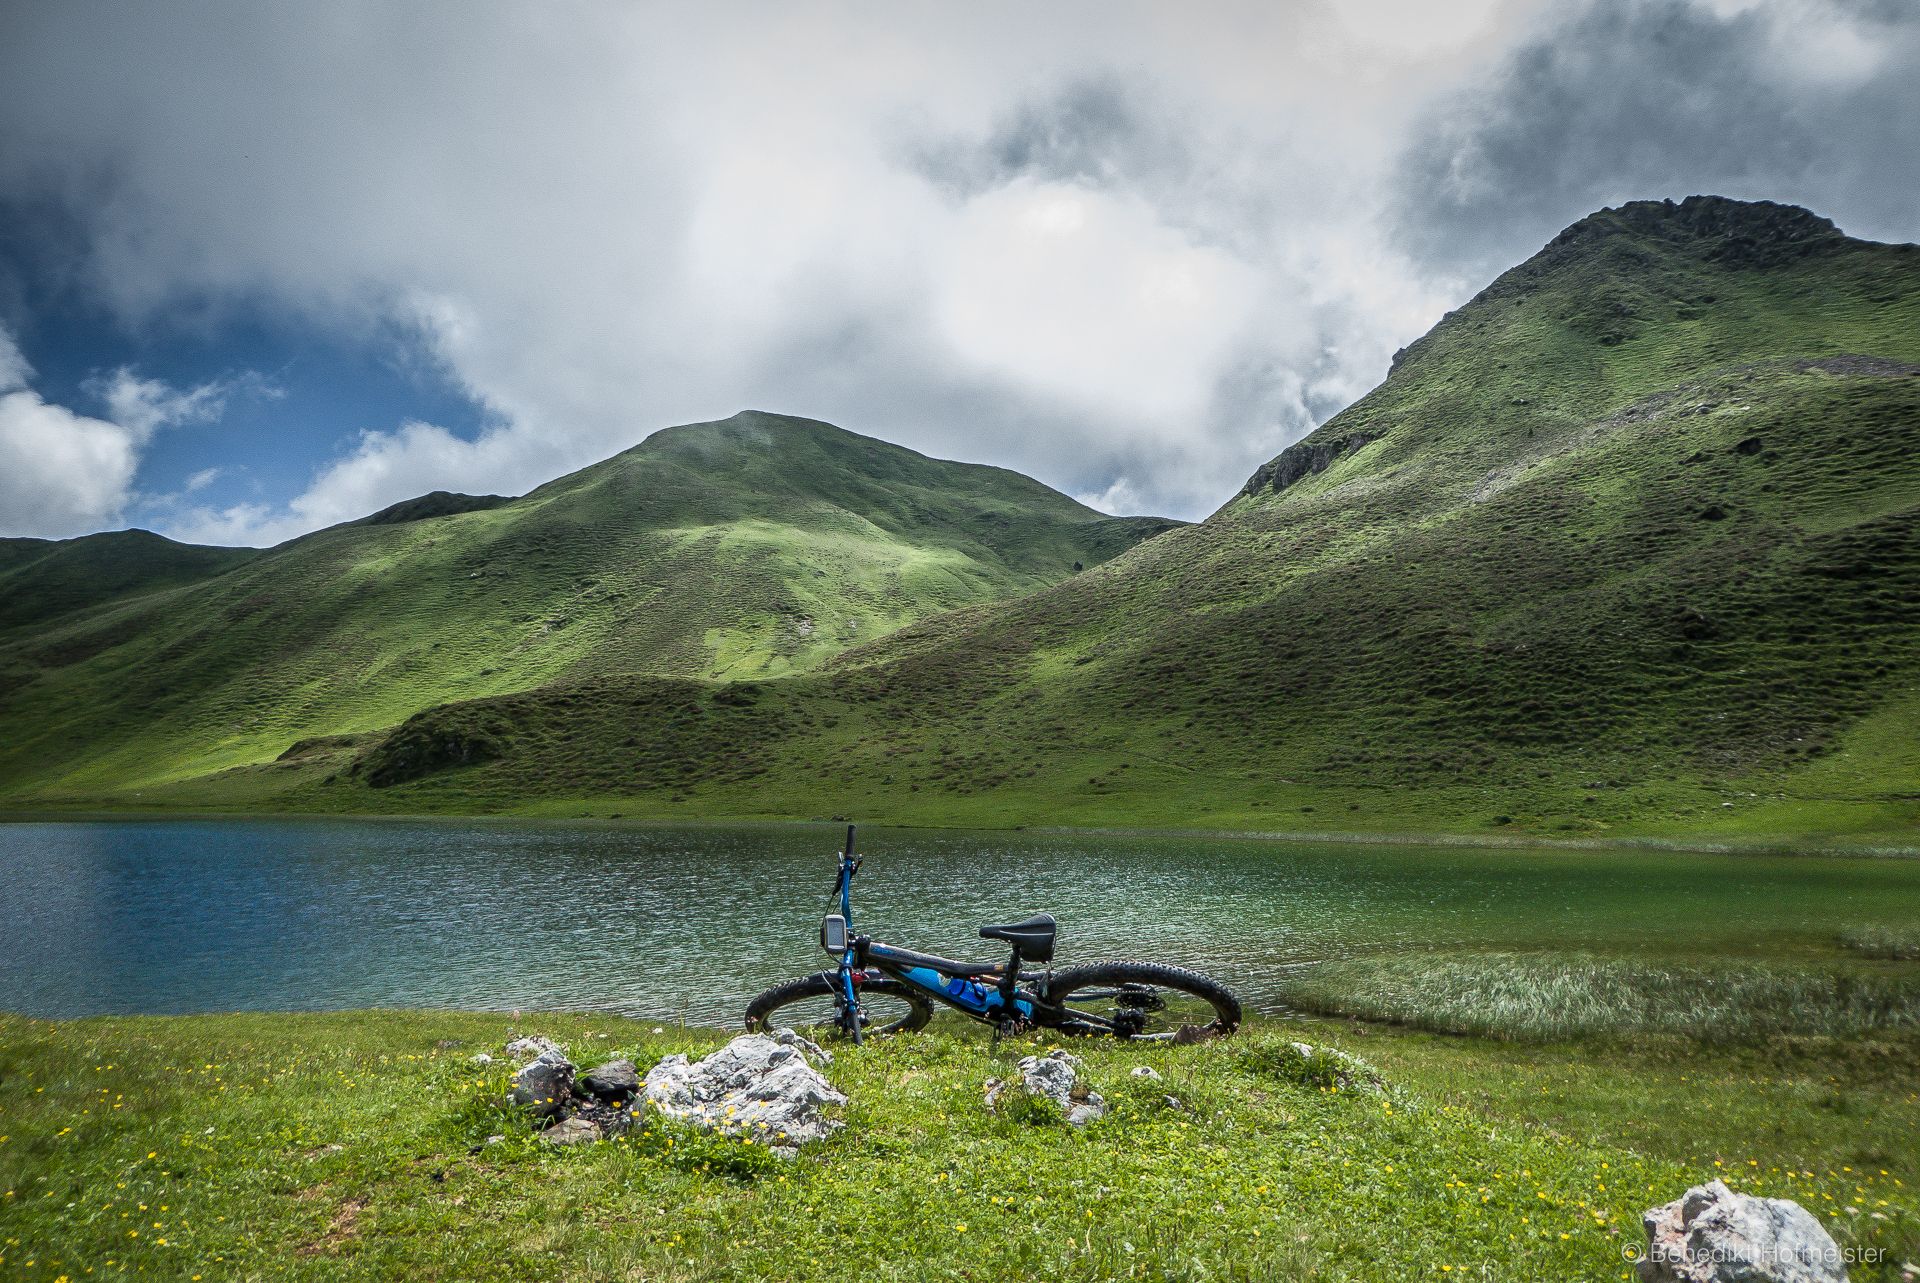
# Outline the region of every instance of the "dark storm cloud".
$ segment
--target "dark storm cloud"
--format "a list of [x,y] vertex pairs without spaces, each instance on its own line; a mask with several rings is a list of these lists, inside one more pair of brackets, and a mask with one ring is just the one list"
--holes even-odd
[[1036,100],[1022,103],[996,123],[984,137],[973,139],[949,137],[921,141],[911,149],[910,161],[935,184],[961,197],[968,197],[1023,177],[1106,186],[1158,186],[1189,169],[1187,150],[1167,127],[1164,113],[1155,113],[1148,89],[1110,73],[1078,81]]
[[1920,6],[1909,4],[1761,4],[1723,11],[1679,0],[1597,0],[1538,29],[1480,81],[1444,102],[1411,142],[1396,185],[1395,221],[1401,241],[1427,265],[1482,281],[1531,252],[1563,226],[1596,209],[1629,200],[1707,193],[1804,204],[1837,219],[1851,234],[1908,240],[1920,229]]

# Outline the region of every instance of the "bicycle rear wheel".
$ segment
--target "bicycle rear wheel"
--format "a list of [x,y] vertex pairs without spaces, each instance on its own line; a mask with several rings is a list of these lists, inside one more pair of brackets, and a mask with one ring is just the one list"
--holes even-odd
[[[776,986],[755,998],[746,1011],[745,1026],[750,1032],[789,1027],[810,1037],[841,1036],[835,992],[836,979],[832,973],[818,973]],[[862,981],[855,987],[862,1007],[862,1036],[887,1035],[922,1029],[933,1014],[932,1004],[917,990],[891,977],[878,977]]]
[[1209,978],[1184,968],[1152,963],[1120,961],[1068,969],[1055,974],[1047,988],[1046,1003],[1060,1013],[1051,1019],[1062,1032],[1090,1036],[1110,1036],[1132,1041],[1196,1042],[1233,1033],[1243,1019],[1240,1003],[1228,989]]

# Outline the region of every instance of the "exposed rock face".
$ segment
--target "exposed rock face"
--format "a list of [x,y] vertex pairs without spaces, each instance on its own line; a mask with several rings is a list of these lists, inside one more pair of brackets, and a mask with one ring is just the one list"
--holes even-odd
[[1829,220],[1800,207],[1763,201],[1747,202],[1712,196],[1695,196],[1679,202],[1668,200],[1635,201],[1593,213],[1562,230],[1534,257],[1503,274],[1478,297],[1498,296],[1525,290],[1551,272],[1571,262],[1605,251],[1612,242],[1621,241],[1673,248],[1732,268],[1765,268],[1845,246],[1847,238]]
[[804,1052],[810,1060],[818,1064],[831,1065],[834,1059],[831,1053],[821,1046],[799,1034],[793,1028],[781,1028],[774,1031],[772,1035],[777,1042],[784,1046],[794,1047]]
[[727,1046],[696,1063],[679,1054],[669,1055],[649,1070],[644,1079],[645,1100],[664,1116],[686,1120],[704,1128],[753,1137],[780,1152],[791,1153],[804,1144],[824,1138],[844,1124],[823,1114],[824,1106],[845,1104],[847,1099],[810,1065],[803,1050],[804,1038],[785,1043],[766,1034],[749,1034],[734,1038]]
[[1736,1193],[1719,1180],[1688,1190],[1682,1198],[1643,1213],[1643,1224],[1648,1237],[1647,1255],[1636,1265],[1642,1283],[1846,1283],[1847,1273],[1838,1244],[1812,1214],[1792,1200],[1760,1198]]
[[1742,268],[1766,267],[1824,249],[1846,239],[1832,221],[1803,208],[1766,201],[1742,201],[1716,196],[1691,196],[1682,201],[1636,201],[1592,214],[1562,231],[1548,247],[1581,244],[1624,234],[1693,245],[1704,258]]
[[560,1118],[565,1114],[574,1083],[575,1066],[556,1047],[544,1051],[515,1075],[511,1098],[514,1103],[532,1109],[537,1115],[547,1118]]
[[1356,451],[1382,438],[1385,431],[1368,428],[1330,436],[1317,433],[1289,447],[1256,471],[1240,493],[1249,497],[1263,493],[1279,493],[1303,478],[1324,471],[1342,456]]
[[623,1103],[635,1095],[639,1087],[639,1079],[636,1067],[630,1060],[621,1059],[606,1063],[579,1078],[578,1086],[585,1093],[607,1103]]
[[1059,1049],[1043,1057],[1025,1057],[1018,1064],[1019,1080],[990,1080],[987,1085],[986,1100],[989,1107],[997,1107],[1010,1093],[1023,1092],[1051,1100],[1058,1106],[1070,1124],[1080,1127],[1106,1113],[1105,1100],[1081,1079],[1082,1061],[1078,1058]]

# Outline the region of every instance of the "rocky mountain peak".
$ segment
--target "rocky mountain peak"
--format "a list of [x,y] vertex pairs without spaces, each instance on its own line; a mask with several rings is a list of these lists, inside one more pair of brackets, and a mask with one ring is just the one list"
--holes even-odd
[[1709,260],[1742,267],[1761,267],[1793,258],[1846,238],[1833,222],[1802,207],[1768,201],[1745,201],[1713,195],[1696,195],[1679,202],[1668,200],[1635,201],[1593,213],[1564,229],[1542,250],[1543,257],[1568,250],[1586,248],[1620,235],[1636,236],[1696,248]]

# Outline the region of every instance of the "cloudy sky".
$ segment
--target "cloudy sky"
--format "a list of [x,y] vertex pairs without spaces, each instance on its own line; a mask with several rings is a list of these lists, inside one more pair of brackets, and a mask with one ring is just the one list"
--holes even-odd
[[168,3],[0,0],[0,533],[57,537],[135,524],[194,541],[267,544],[433,488],[514,493],[630,445],[658,427],[757,408],[811,415],[941,456],[1010,465],[1111,511],[1204,515],[1262,461],[1378,382],[1393,351],[1581,214],[1621,200],[1709,192],[1804,203],[1870,239],[1920,240],[1920,6],[1906,0],[1274,0],[1263,3],[392,3]]

